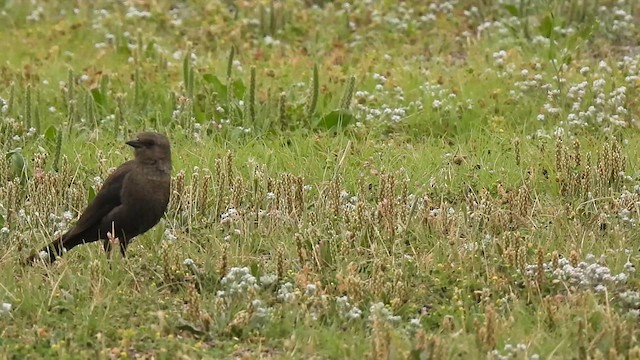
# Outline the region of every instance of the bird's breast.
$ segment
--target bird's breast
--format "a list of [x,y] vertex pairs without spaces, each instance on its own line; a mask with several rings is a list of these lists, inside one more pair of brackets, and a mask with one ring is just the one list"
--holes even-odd
[[144,174],[132,172],[125,183],[121,195],[123,204],[137,213],[138,216],[160,218],[166,209],[169,200],[170,192],[170,177],[148,176]]

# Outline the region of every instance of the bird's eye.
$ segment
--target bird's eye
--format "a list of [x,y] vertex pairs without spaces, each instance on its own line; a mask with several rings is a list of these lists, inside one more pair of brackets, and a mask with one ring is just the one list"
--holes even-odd
[[156,144],[155,143],[153,140],[144,140],[143,143],[146,147],[151,147]]

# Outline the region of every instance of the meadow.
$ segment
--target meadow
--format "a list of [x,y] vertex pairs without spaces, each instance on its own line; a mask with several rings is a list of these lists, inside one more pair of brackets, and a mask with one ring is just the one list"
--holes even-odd
[[[200,359],[640,359],[640,281],[635,266],[640,262],[640,131],[640,2],[633,0],[435,0],[379,1],[281,0],[0,1],[0,357],[8,359]],[[124,143],[144,129],[166,133],[172,141],[173,171],[171,202],[162,222],[132,243],[125,259],[118,253],[108,260],[99,243],[74,248],[53,264],[23,265],[24,259],[73,225],[109,173],[133,154]]]

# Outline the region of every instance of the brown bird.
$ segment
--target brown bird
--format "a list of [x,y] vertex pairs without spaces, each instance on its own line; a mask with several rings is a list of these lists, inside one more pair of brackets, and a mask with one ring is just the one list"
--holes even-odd
[[83,212],[74,228],[62,235],[40,251],[27,259],[27,263],[32,263],[38,258],[52,262],[65,251],[81,244],[104,240],[104,249],[108,254],[111,249],[111,239],[118,238],[123,257],[132,238],[147,231],[158,223],[165,211],[169,202],[171,174],[172,170],[170,144],[166,136],[153,132],[142,132],[133,140],[125,143],[135,148],[135,158],[121,165],[108,177],[94,199]]

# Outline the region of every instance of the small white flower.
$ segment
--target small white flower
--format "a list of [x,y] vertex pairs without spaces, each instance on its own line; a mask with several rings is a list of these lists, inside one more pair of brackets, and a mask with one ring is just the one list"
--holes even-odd
[[231,221],[238,216],[238,211],[234,208],[229,208],[225,213],[221,214],[221,223],[223,223],[223,224]]
[[277,298],[285,302],[289,302],[295,299],[295,294],[293,290],[293,285],[289,282],[286,283],[281,285],[281,286],[278,290],[277,294]]
[[362,312],[360,309],[354,306],[349,310],[349,311],[347,315],[348,318],[353,319],[357,319],[361,318]]
[[170,241],[174,241],[177,239],[176,235],[173,234],[171,230],[167,229],[164,232],[164,234],[165,240]]
[[272,284],[277,281],[277,275],[273,274],[269,275],[265,275],[260,277],[260,282],[263,286],[267,286]]
[[2,306],[0,310],[0,313],[6,313],[10,312],[12,308],[12,304],[10,303],[4,303],[3,301]]
[[192,259],[188,258],[186,258],[183,262],[184,265],[189,266],[190,266],[194,265],[194,261]]
[[635,268],[633,264],[630,262],[626,262],[624,266],[625,271],[633,273],[634,271],[635,273]]
[[390,315],[386,318],[391,322],[399,322],[401,319],[401,317],[396,315],[394,316],[395,315]]
[[308,296],[312,296],[316,294],[317,288],[315,284],[307,284],[306,289],[306,295]]

